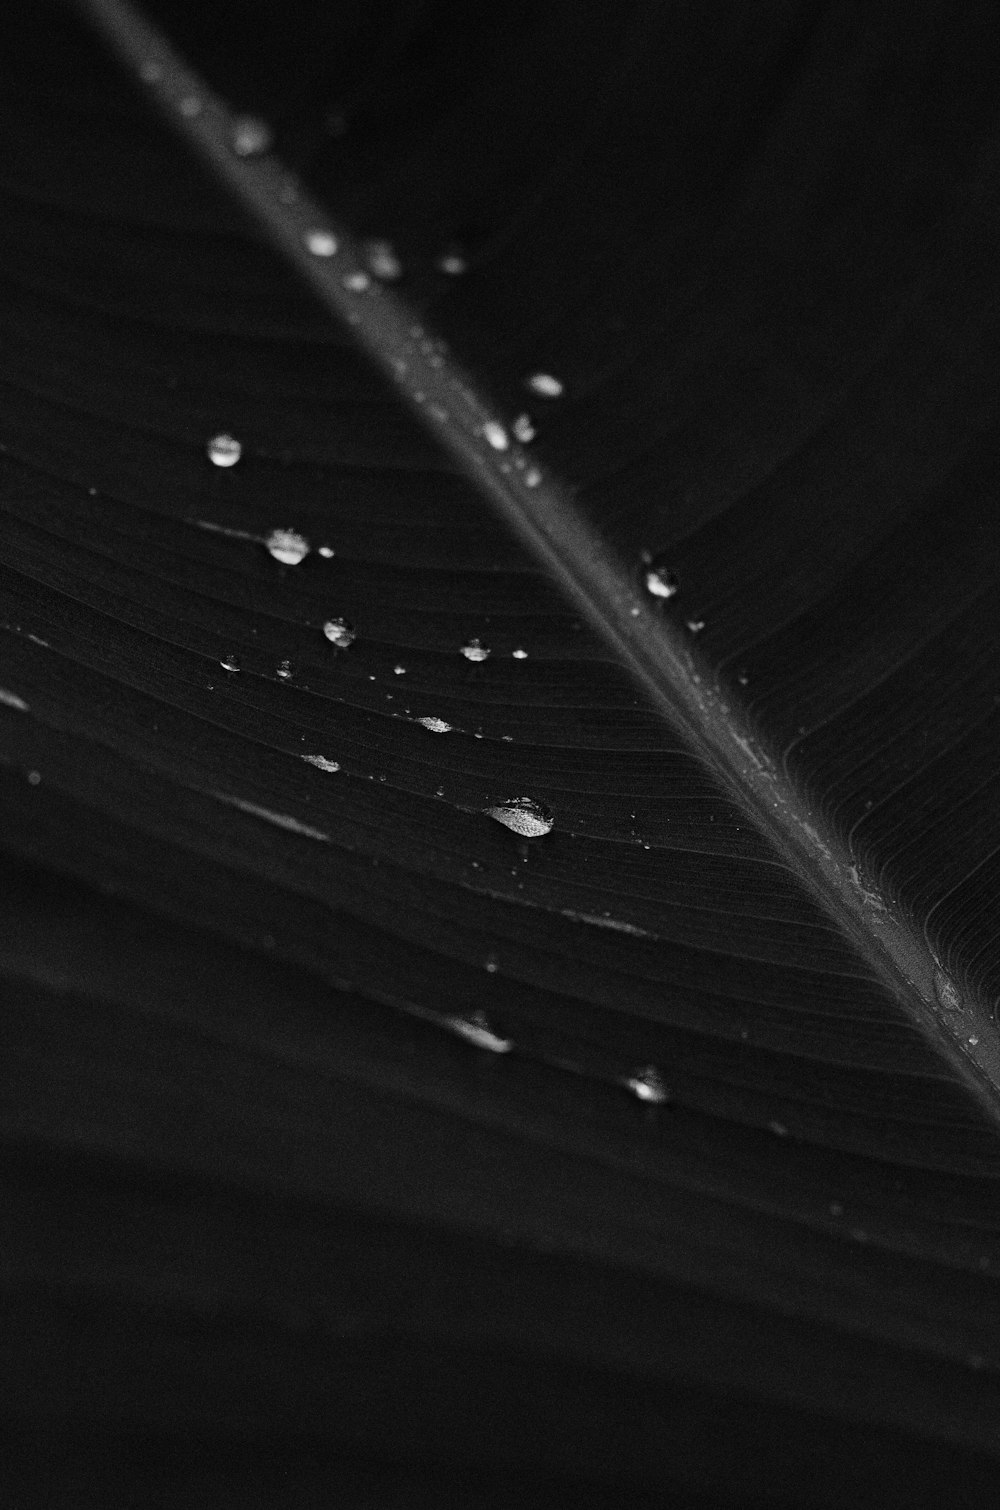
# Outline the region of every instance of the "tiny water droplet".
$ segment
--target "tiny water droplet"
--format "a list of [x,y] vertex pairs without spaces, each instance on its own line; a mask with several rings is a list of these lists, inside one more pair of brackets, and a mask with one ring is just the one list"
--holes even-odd
[[749,676],[747,671],[744,669],[737,672],[737,682],[742,686],[747,686],[749,683]]
[[201,113],[203,107],[200,99],[195,96],[184,96],[179,103],[179,110],[182,116],[188,118],[192,118]]
[[304,239],[307,250],[315,256],[326,258],[332,257],[338,252],[338,239],[329,231],[319,228],[314,228],[306,231]]
[[515,438],[522,444],[530,443],[536,437],[536,430],[528,414],[522,413],[517,416],[513,422],[512,429]]
[[963,1010],[963,1004],[960,994],[956,985],[941,969],[937,969],[934,974],[933,984],[936,998],[940,1006],[945,1010],[951,1012],[959,1012]]
[[484,1013],[477,1011],[466,1017],[455,1016],[448,1019],[447,1024],[455,1032],[476,1046],[497,1053],[508,1053],[513,1047],[513,1041],[502,1037],[494,1031]]
[[844,1213],[844,1208],[842,1204],[838,1202],[831,1202],[828,1209],[831,1215],[835,1217],[841,1217]]
[[693,634],[699,634],[705,627],[705,620],[688,620],[686,623],[688,630]]
[[488,659],[491,653],[488,648],[483,646],[478,638],[472,638],[461,647],[460,653],[470,662],[481,663]]
[[209,460],[216,466],[222,468],[229,468],[235,465],[240,459],[242,455],[242,446],[241,442],[228,433],[219,433],[211,437],[206,445],[206,453]]
[[391,242],[385,239],[375,239],[365,243],[364,251],[370,271],[380,280],[391,281],[399,279],[403,272],[402,264]]
[[41,774],[36,770],[30,770],[27,774],[28,783],[33,786],[37,786],[42,782]]
[[310,553],[310,547],[308,541],[296,531],[288,529],[275,529],[266,537],[265,544],[270,555],[276,560],[286,565],[297,565]]
[[232,145],[234,153],[241,157],[250,157],[260,155],[269,151],[273,144],[273,133],[269,124],[261,118],[251,115],[243,115],[236,118],[233,127]]
[[292,677],[292,670],[289,660],[284,660],[278,664],[276,674],[280,679],[287,680]]
[[400,664],[394,665],[394,674],[398,676],[406,674],[406,667]]
[[640,1100],[652,1104],[662,1104],[670,1100],[670,1093],[665,1085],[659,1072],[655,1066],[649,1065],[635,1071],[631,1076],[625,1078],[621,1083]]
[[340,771],[341,767],[339,762],[331,760],[321,755],[308,754],[301,757],[304,761],[326,772],[336,772]]
[[150,83],[158,82],[162,79],[164,71],[163,66],[158,62],[154,60],[146,60],[140,65],[139,74],[143,82]]
[[489,445],[495,450],[504,451],[509,448],[509,439],[505,429],[498,421],[487,421],[482,427],[482,432]]
[[444,733],[452,731],[452,727],[449,723],[439,718],[426,716],[417,718],[416,722],[432,733]]
[[549,834],[554,824],[554,816],[549,808],[529,797],[519,797],[510,799],[484,810],[485,814],[523,838],[534,838]]
[[536,468],[531,466],[524,474],[524,481],[527,487],[535,487],[539,485],[542,479],[542,473]]
[[515,648],[512,653],[512,657],[516,660],[524,660],[528,658],[528,652],[521,648]]
[[491,952],[487,957],[484,963],[484,967],[487,973],[494,974],[498,971],[499,963],[496,955]]
[[788,1127],[784,1124],[778,1121],[773,1120],[768,1122],[768,1127],[771,1132],[777,1136],[784,1137],[788,1135]]
[[348,649],[356,637],[356,630],[342,617],[324,622],[323,631],[326,638],[339,649]]
[[363,271],[357,271],[346,275],[343,279],[343,285],[349,292],[365,292],[371,288],[372,282],[370,275]]
[[646,589],[651,596],[664,600],[673,597],[678,591],[679,585],[677,577],[663,565],[653,561],[647,567],[644,574],[644,581]]
[[228,672],[238,672],[240,669],[240,662],[235,654],[229,653],[224,659],[220,661],[220,666]]
[[452,276],[460,276],[467,271],[467,259],[457,247],[447,250],[436,259],[435,265],[439,271]]
[[333,557],[335,553],[333,549],[327,545],[323,545],[318,548],[318,554],[325,559],[329,559]]
[[526,387],[534,393],[547,398],[558,398],[564,393],[564,385],[560,380],[551,374],[543,372],[537,372],[529,376],[525,381]]

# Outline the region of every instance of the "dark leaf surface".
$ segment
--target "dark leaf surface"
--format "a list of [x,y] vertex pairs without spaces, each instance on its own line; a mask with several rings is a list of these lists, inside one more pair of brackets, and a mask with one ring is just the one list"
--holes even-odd
[[[13,1492],[133,1502],[436,1504],[987,1503],[1000,1445],[997,1176],[998,641],[995,21],[988,6],[549,7],[180,5],[149,11],[226,99],[273,122],[279,156],[357,237],[388,238],[401,261],[400,306],[454,354],[499,422],[530,413],[541,500],[605,553],[569,587],[497,517],[488,455],[463,471],[92,35],[60,7],[25,10],[3,58],[0,663],[3,840],[5,1391]],[[555,819],[545,836],[523,841],[485,811],[527,797]],[[296,531],[312,548],[292,566],[266,548],[273,530]],[[212,466],[207,440],[225,431],[244,446],[235,467]],[[558,399],[525,390],[535,372],[559,377]],[[647,569],[671,574],[669,598],[644,593]],[[342,649],[323,630],[337,619],[355,633]]]

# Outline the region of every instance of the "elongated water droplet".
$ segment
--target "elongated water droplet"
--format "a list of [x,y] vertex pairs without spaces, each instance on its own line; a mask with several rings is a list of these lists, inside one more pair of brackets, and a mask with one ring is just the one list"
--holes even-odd
[[530,418],[525,412],[517,416],[513,422],[512,427],[513,434],[518,441],[523,444],[529,443],[535,438],[536,430]]
[[338,246],[337,238],[329,231],[321,228],[312,228],[305,233],[304,240],[308,251],[318,257],[328,258],[337,254]]
[[663,1081],[659,1072],[655,1066],[649,1065],[635,1071],[631,1076],[625,1078],[622,1083],[641,1101],[653,1104],[662,1104],[670,1100],[670,1093]]
[[509,448],[509,438],[504,427],[498,421],[487,421],[482,428],[482,432],[489,445],[495,450],[504,451]]
[[478,1047],[497,1053],[508,1053],[513,1047],[513,1041],[497,1034],[491,1027],[484,1013],[478,1011],[467,1017],[453,1017],[448,1019],[448,1027]]
[[429,731],[441,734],[452,731],[452,726],[442,719],[430,716],[416,718],[416,722]]
[[242,446],[241,442],[228,433],[219,433],[211,437],[206,445],[206,453],[209,460],[216,466],[222,468],[229,468],[235,465],[240,459],[242,455]]
[[487,808],[484,813],[523,838],[535,838],[549,834],[554,824],[554,816],[549,808],[529,797],[516,797]]
[[309,542],[299,533],[290,529],[275,529],[266,537],[265,544],[270,555],[276,560],[286,565],[297,565],[310,553]]
[[334,550],[329,545],[323,545],[318,548],[318,554],[322,557],[328,559],[332,558],[335,554]]
[[240,662],[235,654],[230,653],[220,662],[220,666],[228,672],[238,672],[240,669]]
[[232,145],[234,153],[241,157],[250,157],[260,155],[269,151],[273,144],[273,133],[269,124],[260,118],[252,115],[245,115],[236,117],[233,128]]
[[385,239],[375,239],[365,243],[365,254],[370,271],[378,278],[385,281],[393,281],[399,279],[403,272],[402,264],[391,242]]
[[289,660],[284,660],[277,666],[276,674],[280,679],[287,680],[292,677],[292,670]]
[[461,653],[468,661],[479,663],[488,659],[491,653],[487,647],[483,646],[478,638],[472,638],[461,647]]
[[959,1012],[963,1010],[963,1003],[957,986],[941,969],[937,969],[934,974],[934,990],[937,1001],[944,1010],[951,1012]]
[[323,631],[326,638],[338,648],[343,649],[349,648],[356,638],[356,630],[342,617],[324,622]]
[[336,772],[340,771],[341,767],[339,762],[331,760],[321,755],[312,754],[308,754],[301,757],[304,761],[326,772]]
[[538,372],[528,376],[525,382],[527,388],[532,392],[540,396],[548,398],[558,398],[564,393],[564,385],[560,380],[551,374],[543,372]]
[[679,586],[676,576],[663,565],[655,561],[651,561],[647,566],[644,575],[644,581],[646,589],[651,596],[664,600],[672,597],[677,593]]
[[528,652],[521,648],[515,648],[512,653],[512,657],[516,660],[526,660],[528,657]]

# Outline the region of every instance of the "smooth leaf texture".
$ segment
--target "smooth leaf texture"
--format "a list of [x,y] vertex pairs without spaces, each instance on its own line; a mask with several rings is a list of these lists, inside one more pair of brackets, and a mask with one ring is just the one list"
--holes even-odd
[[[525,1504],[988,1503],[1000,1445],[996,1071],[998,643],[995,20],[989,7],[770,5],[551,7],[164,4],[148,11],[223,97],[272,123],[278,155],[357,237],[388,238],[401,262],[400,307],[446,342],[499,422],[529,413],[543,487],[629,574],[586,590],[643,607],[628,656],[496,515],[486,465],[465,474],[152,106],[148,92],[67,9],[40,6],[12,21],[4,68],[2,673],[3,907],[6,1419],[18,1446],[10,1486],[83,1501],[187,1503]],[[652,705],[627,662],[660,643],[686,713]],[[552,832],[523,841],[485,812],[524,797],[552,812]],[[273,530],[296,531],[312,549],[292,566],[266,549]],[[842,910],[823,852],[853,865],[854,911]],[[745,731],[746,765],[719,763],[716,729]],[[645,553],[677,582],[662,602],[644,595]],[[221,432],[243,444],[235,467],[212,466],[205,444]],[[560,379],[559,398],[524,388],[539,371]],[[339,649],[323,626],[342,619],[356,637]]]

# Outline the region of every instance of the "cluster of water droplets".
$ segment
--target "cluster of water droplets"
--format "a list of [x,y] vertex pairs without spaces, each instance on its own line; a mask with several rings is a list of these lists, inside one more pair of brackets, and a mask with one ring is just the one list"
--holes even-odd
[[554,826],[554,815],[547,806],[529,796],[510,798],[484,809],[484,813],[522,838],[537,838],[548,834]]

